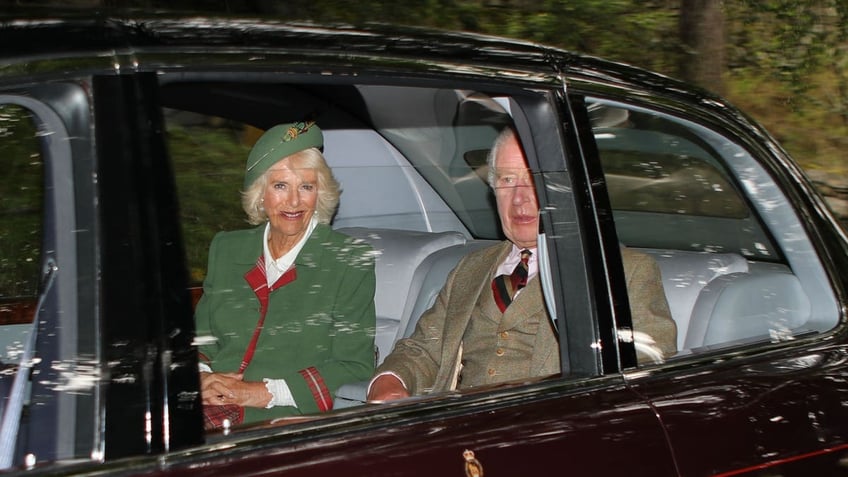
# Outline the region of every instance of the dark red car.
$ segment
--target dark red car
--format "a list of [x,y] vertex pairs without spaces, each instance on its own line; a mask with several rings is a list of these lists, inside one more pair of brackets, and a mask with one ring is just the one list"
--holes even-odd
[[[723,100],[657,74],[533,44],[470,35],[414,30],[331,28],[242,19],[65,17],[0,18],[0,337],[3,354],[0,468],[32,475],[477,475],[776,476],[848,475],[848,244],[844,233],[798,167],[766,132]],[[371,242],[377,252],[376,343],[381,361],[397,338],[407,336],[461,255],[503,238],[484,170],[486,152],[501,125],[514,123],[528,155],[542,209],[541,264],[546,303],[559,329],[562,376],[379,404],[363,404],[363,382],[342,386],[329,413],[207,433],[203,432],[192,307],[205,272],[208,243],[217,231],[245,227],[238,196],[245,156],[262,129],[315,115],[325,132],[325,154],[343,187],[342,202],[332,226]],[[677,330],[677,354],[638,365],[635,348],[652,346],[633,331],[620,250],[623,244],[656,258]]]

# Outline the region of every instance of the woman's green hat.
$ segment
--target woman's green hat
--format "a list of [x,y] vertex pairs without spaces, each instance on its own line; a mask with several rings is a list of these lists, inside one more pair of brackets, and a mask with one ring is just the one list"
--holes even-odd
[[277,125],[267,130],[257,141],[249,154],[246,165],[244,184],[244,190],[248,189],[253,183],[257,179],[279,160],[298,152],[314,147],[319,149],[323,148],[323,134],[314,121],[303,121],[299,122]]

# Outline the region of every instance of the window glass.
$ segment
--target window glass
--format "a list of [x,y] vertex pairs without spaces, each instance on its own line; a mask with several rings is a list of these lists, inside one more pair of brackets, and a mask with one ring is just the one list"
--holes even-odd
[[14,358],[8,354],[20,349],[22,334],[32,320],[39,283],[39,260],[42,237],[43,177],[43,166],[39,143],[31,112],[17,105],[0,104],[0,168],[3,172],[0,176],[0,326],[0,347],[4,358]]
[[[683,354],[750,342],[788,340],[803,332],[831,329],[837,322],[835,302],[822,268],[792,206],[763,167],[735,141],[686,120],[646,109],[602,100],[589,101],[590,115],[612,206],[618,237],[623,246],[650,256],[659,266],[670,312],[676,324],[678,353]],[[640,316],[633,316],[636,332]]]
[[748,215],[747,207],[730,183],[703,149],[679,137],[656,131],[640,131],[635,133],[625,130],[606,132],[600,130],[596,136],[598,141],[604,143],[603,163],[613,208],[622,211],[646,212],[741,219]]
[[0,395],[8,399],[17,363],[20,359],[35,314],[39,283],[40,258],[42,239],[43,179],[44,172],[40,146],[31,111],[16,105],[0,104],[0,191],[0,365],[4,370],[4,376],[0,377]]
[[693,131],[669,118],[644,111],[595,102],[590,108],[594,132],[600,154],[620,241],[629,246],[665,247],[697,251],[736,252],[762,259],[779,260],[776,249],[742,197],[719,152]]
[[[373,302],[377,326],[369,325],[367,368],[363,373],[359,354],[345,353],[346,365],[334,371],[335,355],[314,363],[306,362],[315,351],[334,350],[336,336],[361,332],[358,323],[336,324],[340,330],[323,330],[325,323],[342,320],[332,309],[318,320],[298,309],[332,285],[334,278],[318,283],[284,307],[291,318],[282,319],[281,304],[273,298],[311,278],[304,267],[296,263],[297,279],[274,291],[256,349],[244,380],[276,379],[280,360],[303,362],[304,369],[315,369],[334,392],[352,392],[333,396],[334,408],[363,404],[367,382],[374,370],[391,351],[397,338],[411,335],[418,317],[431,306],[451,270],[465,254],[496,243],[503,237],[492,191],[488,186],[487,153],[502,127],[511,121],[502,98],[466,90],[368,85],[252,85],[237,83],[193,84],[163,84],[162,92],[170,154],[173,161],[189,266],[194,286],[199,349],[216,355],[208,361],[212,370],[237,371],[215,367],[231,357],[242,359],[260,315],[256,287],[247,289],[245,266],[225,278],[220,271],[209,281],[208,256],[219,257],[213,238],[220,232],[254,229],[241,205],[246,159],[259,136],[274,125],[314,118],[323,133],[323,154],[341,188],[339,207],[330,224],[332,229],[368,243],[375,258],[375,290],[366,301]],[[270,409],[280,417],[318,413],[308,398],[295,409]],[[304,399],[300,373],[285,378],[294,399]],[[354,279],[345,278],[344,291],[328,294],[320,301],[330,303],[338,296],[347,297],[355,286]],[[245,318],[234,327],[226,328],[222,315],[231,308]],[[259,254],[241,260],[253,268]],[[273,369],[261,363],[275,352]],[[279,358],[279,353],[297,352],[295,357]],[[309,90],[309,95],[294,96],[294,90]],[[244,417],[256,421],[256,412],[250,411]],[[249,375],[265,368],[267,376]],[[357,371],[357,380],[342,377]],[[199,287],[206,277],[206,290]]]
[[43,166],[35,127],[30,113],[22,107],[11,105],[0,105],[0,169],[4,170],[0,178],[0,272],[0,299],[23,297],[33,297],[37,294],[40,246],[41,242],[42,182]]
[[181,221],[191,282],[201,283],[206,273],[208,247],[214,235],[219,231],[243,228],[248,225],[241,207],[239,193],[244,174],[244,161],[253,142],[262,132],[245,124],[217,117],[166,108],[165,113],[169,150],[176,163],[175,177],[180,198]]

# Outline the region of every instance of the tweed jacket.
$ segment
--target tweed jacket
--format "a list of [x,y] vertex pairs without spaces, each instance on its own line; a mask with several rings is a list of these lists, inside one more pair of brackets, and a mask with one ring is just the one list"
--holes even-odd
[[[508,256],[512,243],[506,242],[471,253],[463,258],[451,273],[432,307],[422,315],[413,334],[407,339],[399,340],[392,352],[378,369],[377,373],[391,372],[400,377],[413,395],[436,392],[482,384],[545,376],[560,373],[559,346],[544,305],[538,276],[531,279],[526,287],[498,319],[490,285],[498,266]],[[664,352],[674,352],[676,340],[676,326],[670,315],[662,285],[658,266],[649,256],[627,249],[621,249],[635,329],[650,335]],[[510,348],[504,349],[505,340],[514,340],[511,346],[517,359],[505,359],[503,365],[492,364],[510,356]],[[465,376],[471,369],[463,367],[465,361],[476,361],[475,376]],[[473,320],[496,319],[496,326],[477,326]],[[481,336],[473,330],[481,330],[497,336]],[[481,347],[475,341],[483,339],[488,343]],[[469,353],[479,353],[485,356],[469,356]],[[481,372],[492,375],[480,377]],[[486,349],[490,345],[495,349]]]
[[[374,336],[376,323],[374,303],[375,284],[374,255],[367,244],[331,230],[328,225],[318,224],[294,261],[296,279],[270,292],[267,313],[254,356],[244,374],[245,381],[260,381],[264,378],[285,379],[298,407],[284,406],[268,409],[246,408],[245,423],[324,410],[332,403],[320,402],[333,396],[341,384],[369,379],[374,369]],[[256,294],[246,280],[245,274],[255,268],[263,249],[264,225],[253,229],[218,233],[210,245],[208,271],[195,315],[199,349],[215,372],[237,372],[259,319],[260,304]]]

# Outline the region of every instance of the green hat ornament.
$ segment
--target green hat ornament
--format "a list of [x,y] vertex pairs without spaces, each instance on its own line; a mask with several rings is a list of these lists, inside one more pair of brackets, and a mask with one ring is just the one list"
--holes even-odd
[[248,190],[249,186],[279,160],[298,152],[314,147],[319,149],[323,148],[323,134],[314,121],[301,121],[294,123],[277,125],[267,130],[257,141],[249,154],[246,165],[244,184],[244,190]]

